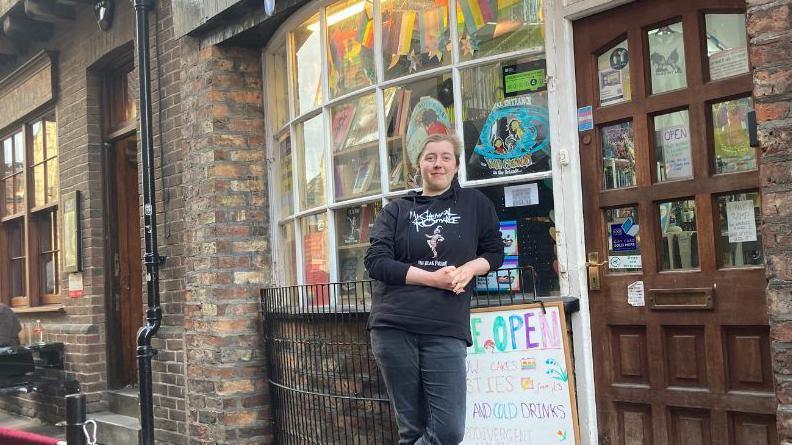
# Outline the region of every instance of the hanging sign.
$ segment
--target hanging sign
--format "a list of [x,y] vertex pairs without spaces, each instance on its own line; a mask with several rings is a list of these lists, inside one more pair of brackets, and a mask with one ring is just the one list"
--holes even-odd
[[463,444],[578,444],[579,435],[571,356],[563,305],[556,302],[543,305],[535,304],[481,309],[472,311],[470,321],[473,344],[467,351],[467,390],[466,429]]

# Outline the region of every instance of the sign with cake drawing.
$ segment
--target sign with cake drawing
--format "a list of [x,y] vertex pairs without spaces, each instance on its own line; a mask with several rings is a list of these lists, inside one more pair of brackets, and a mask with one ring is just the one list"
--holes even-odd
[[467,407],[464,445],[527,444],[579,444],[578,421],[570,349],[562,303],[533,304],[472,310],[470,323],[473,344],[467,350]]

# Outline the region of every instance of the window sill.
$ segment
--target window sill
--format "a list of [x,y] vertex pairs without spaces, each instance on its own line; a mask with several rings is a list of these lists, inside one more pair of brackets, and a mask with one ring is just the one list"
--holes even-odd
[[51,305],[47,305],[34,307],[12,308],[13,311],[18,314],[39,313],[52,313],[56,312],[65,313],[65,307],[61,304],[55,304]]

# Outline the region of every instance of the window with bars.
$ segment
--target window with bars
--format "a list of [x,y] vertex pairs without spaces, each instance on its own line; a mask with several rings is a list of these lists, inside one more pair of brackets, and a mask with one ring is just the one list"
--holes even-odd
[[0,140],[0,243],[0,301],[15,307],[31,307],[60,303],[59,286],[59,241],[57,208],[59,195],[59,181],[57,125],[53,115],[46,115],[7,133]]

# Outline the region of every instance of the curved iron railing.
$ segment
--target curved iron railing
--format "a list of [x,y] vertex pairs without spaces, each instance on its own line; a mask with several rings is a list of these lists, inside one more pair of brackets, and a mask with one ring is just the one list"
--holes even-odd
[[[276,444],[328,444],[377,445],[398,443],[397,429],[384,384],[379,373],[370,348],[366,322],[370,307],[373,281],[368,281],[291,286],[263,289],[261,293],[261,311],[267,351],[269,381],[271,392],[274,436]],[[471,301],[473,308],[535,302],[536,282],[532,268],[500,270],[487,281],[481,277]]]

